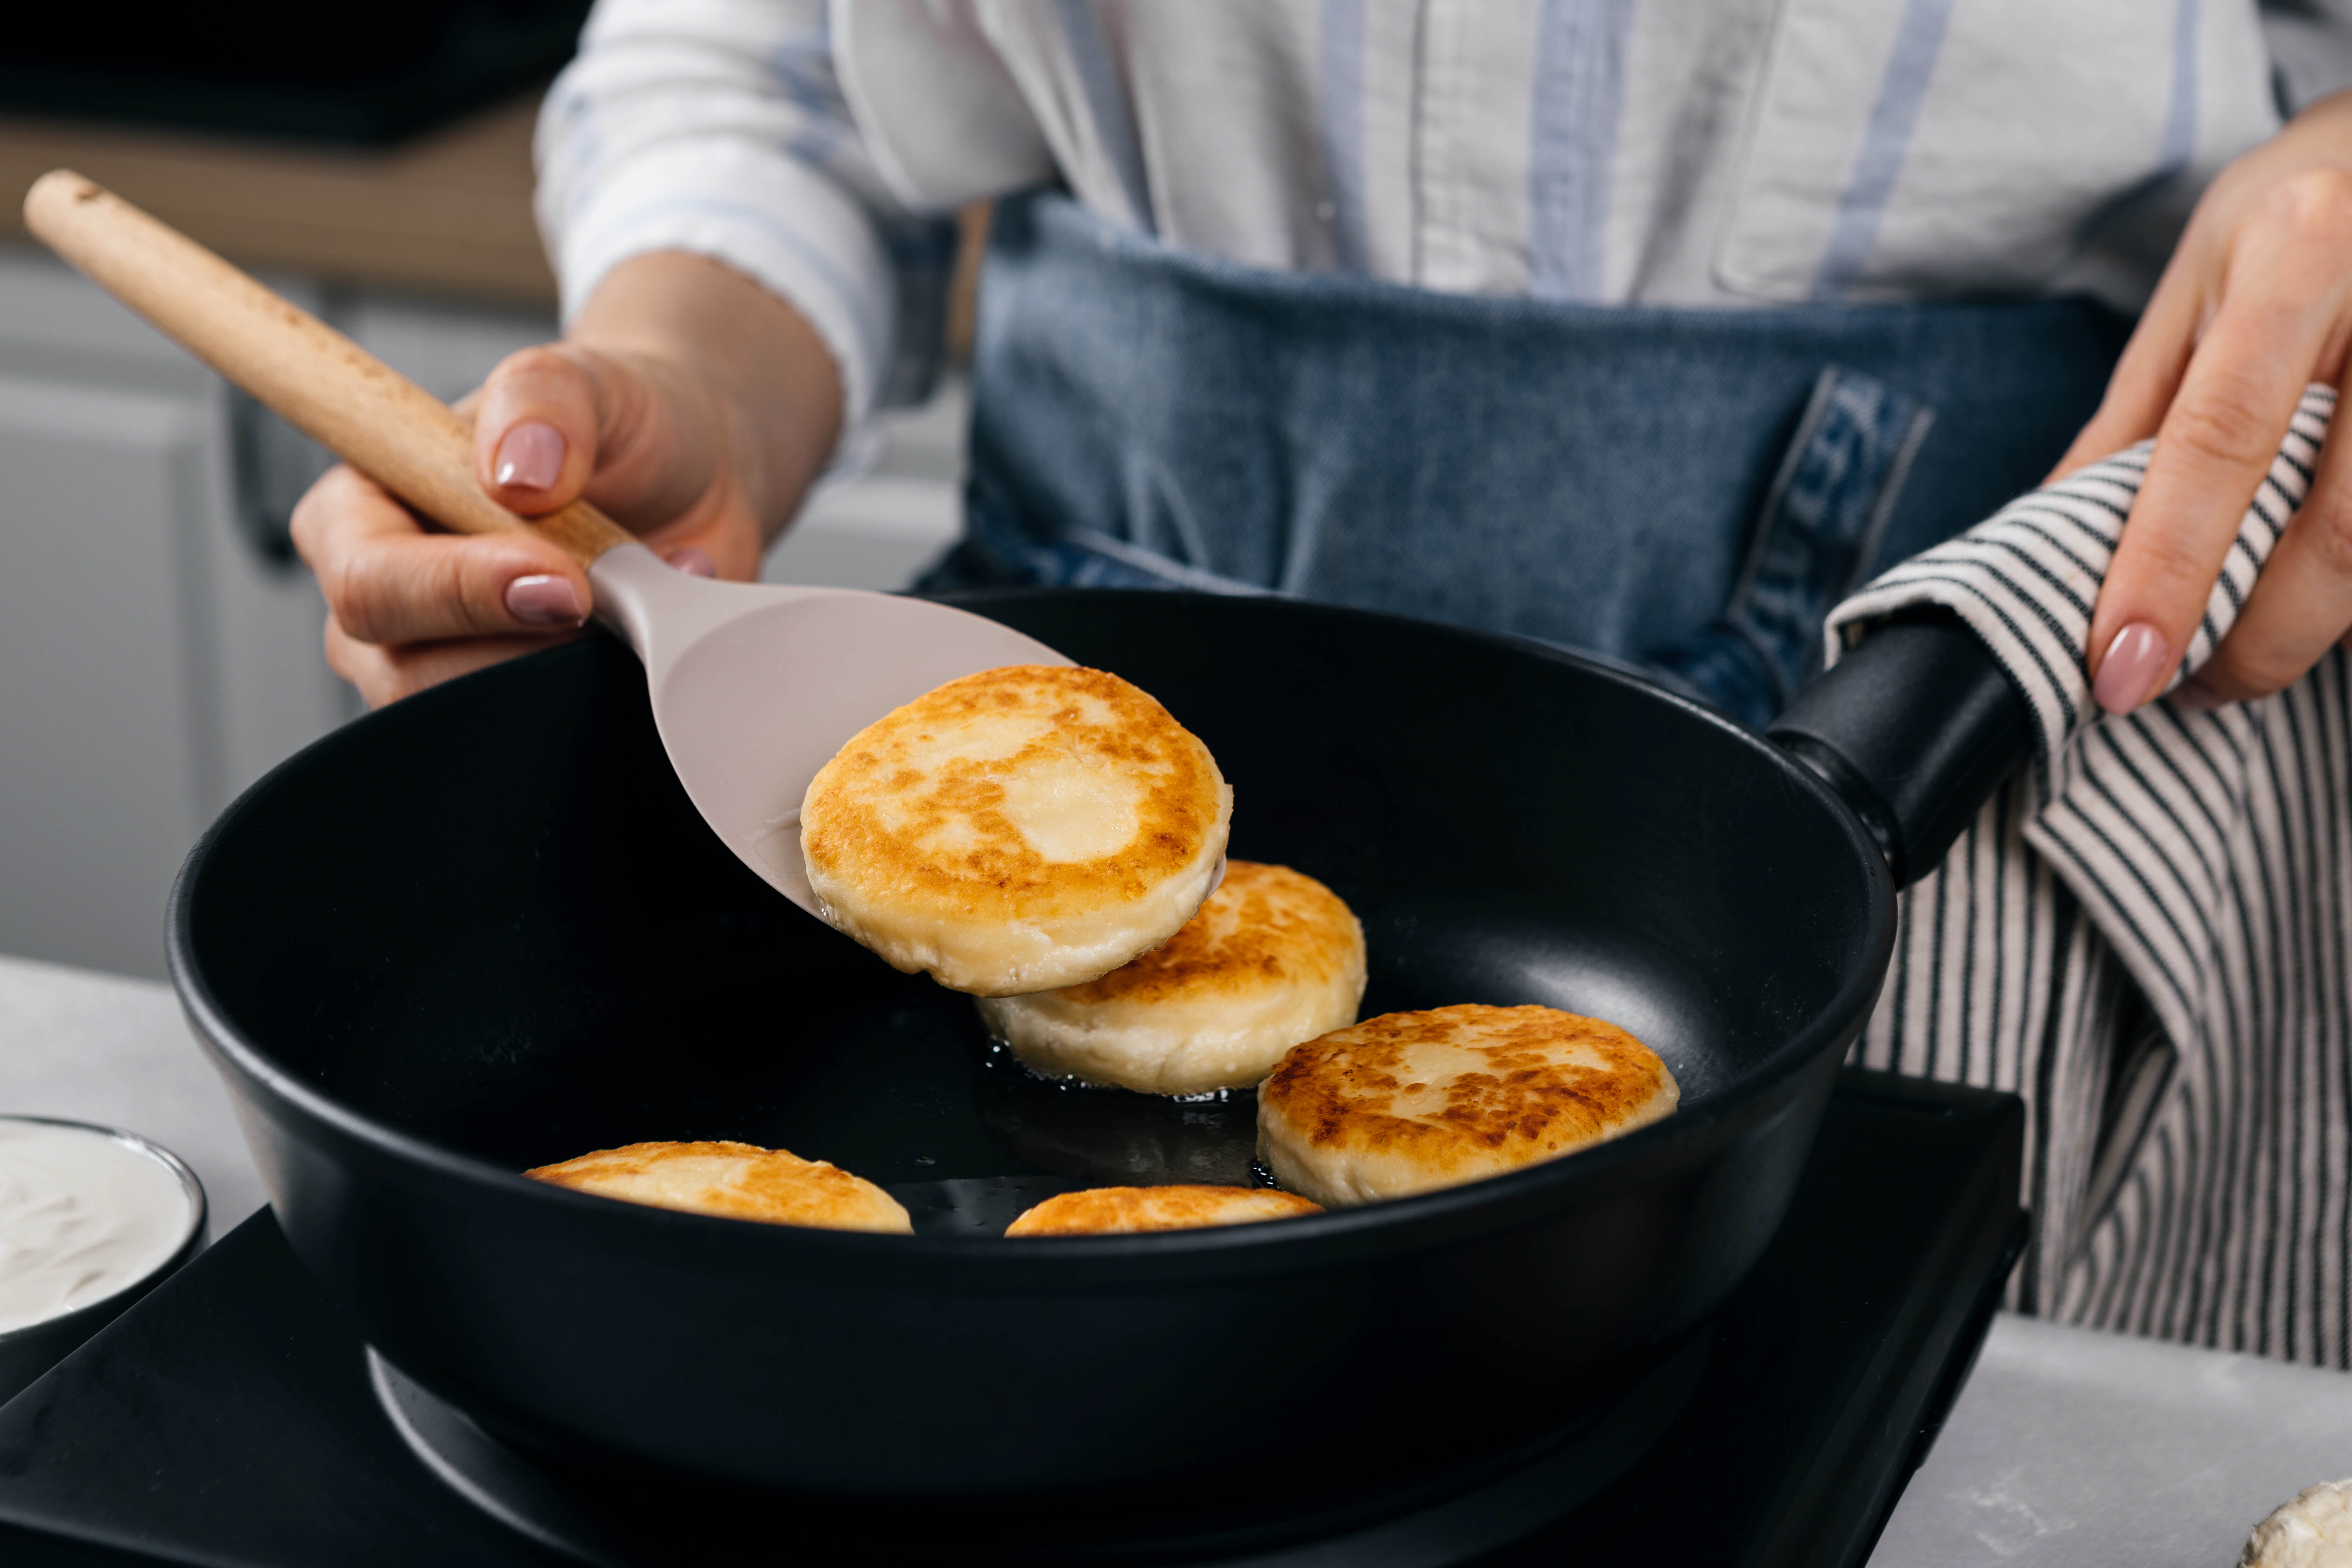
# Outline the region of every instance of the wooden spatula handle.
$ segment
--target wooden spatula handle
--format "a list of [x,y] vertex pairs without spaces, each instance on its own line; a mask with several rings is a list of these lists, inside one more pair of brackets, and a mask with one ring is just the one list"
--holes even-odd
[[465,421],[444,404],[343,336],[173,228],[70,170],[57,170],[37,180],[24,202],[27,227],[57,253],[224,376],[427,517],[456,531],[478,534],[527,530],[550,537],[585,565],[632,536],[584,502],[526,521],[486,496],[474,473],[472,435]]

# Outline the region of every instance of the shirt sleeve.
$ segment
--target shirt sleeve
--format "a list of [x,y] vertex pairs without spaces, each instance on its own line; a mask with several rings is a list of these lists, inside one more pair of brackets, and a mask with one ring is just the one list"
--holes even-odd
[[841,92],[824,0],[598,0],[574,60],[551,87],[537,126],[538,217],[561,281],[563,315],[568,321],[611,268],[634,255],[671,248],[709,256],[746,274],[796,307],[833,353],[844,383],[845,430],[879,407],[920,400],[937,373],[956,238],[951,214],[908,206],[881,179]]
[[2261,18],[2273,59],[2275,88],[2282,113],[2292,114],[2319,98],[2352,86],[2352,0],[2261,0]]

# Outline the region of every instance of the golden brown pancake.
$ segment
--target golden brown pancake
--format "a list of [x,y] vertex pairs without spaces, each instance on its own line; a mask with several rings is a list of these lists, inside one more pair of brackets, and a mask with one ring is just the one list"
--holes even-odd
[[893,711],[856,735],[813,780],[802,806],[802,845],[823,918],[905,972],[927,972],[951,988],[991,997],[1052,989],[1096,979],[1171,938],[1214,887],[1227,837],[1233,795],[1206,748],[1149,695],[1114,675],[1078,668],[1029,666],[992,669],[950,682]]
[[1365,948],[1360,925],[1344,902],[1321,883],[1288,868],[1229,860],[1223,884],[1166,944],[1094,981],[1050,992],[978,1002],[986,1026],[1035,1072],[1150,1093],[1184,1095],[1249,1087],[1262,1080],[1290,1047],[1354,1021],[1366,983]]
[[1259,1090],[1258,1152],[1281,1184],[1336,1208],[1455,1185],[1568,1154],[1662,1118],[1677,1105],[1680,1089],[1662,1060],[1633,1035],[1614,1025],[1547,1007],[1467,1005],[1384,1015],[1301,1045],[1288,1053]]
[[644,1142],[599,1152],[524,1172],[531,1179],[632,1203],[762,1222],[823,1228],[911,1234],[908,1213],[882,1188],[825,1162],[807,1162],[785,1151],[731,1142]]
[[1005,1233],[1008,1237],[1121,1233],[1210,1227],[1303,1216],[1325,1212],[1319,1205],[1286,1192],[1230,1186],[1180,1184],[1148,1187],[1108,1187],[1061,1194],[1028,1209],[1012,1223]]

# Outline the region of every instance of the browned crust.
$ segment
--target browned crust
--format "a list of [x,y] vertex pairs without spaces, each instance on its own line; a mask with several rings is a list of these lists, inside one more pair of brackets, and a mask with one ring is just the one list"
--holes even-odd
[[1362,947],[1360,927],[1348,905],[1321,882],[1286,867],[1229,859],[1223,885],[1167,943],[1095,981],[1066,988],[1059,994],[1078,1005],[1149,1004],[1184,994],[1238,994],[1287,984],[1328,983]]
[[[814,779],[803,807],[803,848],[813,867],[858,887],[906,889],[975,921],[1138,901],[1197,862],[1222,811],[1221,780],[1208,750],[1149,694],[1108,672],[1073,667],[1016,666],[984,671],[944,685],[887,715],[853,738]],[[1051,751],[1075,752],[1142,783],[1135,837],[1118,851],[1087,862],[1048,862],[1001,810],[1006,793],[998,779]],[[1018,717],[1024,711],[1048,718],[1049,731],[1012,756],[920,769],[908,763],[908,743],[992,715]],[[960,819],[977,841],[961,854],[948,857],[919,847],[922,836]],[[902,826],[887,826],[877,806],[896,802],[908,815]],[[1089,698],[1109,709],[1108,721],[1090,721],[1082,703]]]
[[[1536,1161],[1585,1146],[1646,1118],[1672,1080],[1663,1061],[1636,1037],[1613,1024],[1547,1007],[1465,1005],[1426,1011],[1387,1014],[1299,1045],[1288,1052],[1260,1089],[1261,1101],[1296,1135],[1318,1149],[1395,1154],[1433,1173]],[[1457,1074],[1441,1086],[1412,1077],[1412,1058],[1417,1049],[1434,1046],[1467,1050],[1483,1058],[1482,1069]],[[1397,1101],[1442,1087],[1442,1104],[1400,1114]],[[1599,1065],[1563,1059],[1571,1053],[1591,1053]]]
[[1200,1228],[1303,1216],[1325,1212],[1319,1204],[1277,1190],[1197,1184],[1172,1184],[1150,1187],[1108,1187],[1058,1194],[1024,1212],[1004,1233],[1008,1237],[1058,1236]]
[[[526,1177],[574,1190],[693,1212],[772,1223],[863,1229],[898,1205],[878,1187],[826,1162],[809,1162],[785,1151],[726,1141],[644,1142],[591,1152],[567,1161],[525,1171]],[[706,1185],[689,1194],[667,1196],[658,1202],[621,1189],[633,1178],[657,1177],[662,1165],[694,1157],[729,1158],[743,1163],[725,1185]]]

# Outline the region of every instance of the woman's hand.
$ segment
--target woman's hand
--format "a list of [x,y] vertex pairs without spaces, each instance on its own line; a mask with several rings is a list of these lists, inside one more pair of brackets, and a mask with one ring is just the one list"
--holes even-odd
[[[841,415],[837,377],[828,353],[799,315],[750,279],[703,258],[666,252],[625,262],[602,283],[564,342],[510,355],[467,403],[475,419],[477,476],[492,499],[523,516],[543,515],[583,496],[684,569],[748,580],[834,445]],[[327,597],[327,660],[375,707],[469,670],[574,636],[593,605],[586,573],[554,543],[530,534],[465,536],[432,531],[383,489],[347,468],[323,477],[295,510],[293,537]]]
[[[2352,342],[2352,92],[2314,103],[2273,139],[2228,167],[2202,197],[2095,414],[2060,464],[2061,474],[2154,436],[2156,448],[2095,612],[2090,671],[2097,701],[2111,712],[2127,712],[2162,691],[2184,655],[2251,500],[2273,461],[2303,389],[2315,380],[2343,387]],[[2201,707],[2272,693],[2296,680],[2352,627],[2352,435],[2339,413],[2308,495],[2223,644],[2179,699]]]

